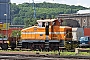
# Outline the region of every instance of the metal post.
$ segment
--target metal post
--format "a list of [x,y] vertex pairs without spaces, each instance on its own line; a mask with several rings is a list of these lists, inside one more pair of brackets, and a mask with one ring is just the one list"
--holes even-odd
[[8,30],[7,32],[8,28],[7,18],[7,14],[4,14],[4,15],[6,18],[6,38],[8,38]]
[[45,30],[46,30],[45,33],[46,35],[45,46],[46,51],[50,52],[49,51],[49,25],[47,21],[46,23],[45,27],[46,25]]

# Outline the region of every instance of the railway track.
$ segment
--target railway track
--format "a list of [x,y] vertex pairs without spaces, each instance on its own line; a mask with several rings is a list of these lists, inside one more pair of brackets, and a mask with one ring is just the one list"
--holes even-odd
[[33,60],[33,59],[37,60],[40,59],[38,60],[42,59],[41,60],[45,59],[50,60],[55,60],[64,58],[65,59],[81,59],[90,60],[90,56],[65,56],[53,55],[46,55],[34,54],[30,55],[20,54],[0,54],[0,59],[7,59],[14,60],[12,59],[17,60],[25,60],[23,59],[27,60],[31,60],[29,59]]
[[81,60],[79,59],[86,60],[90,60],[90,56],[61,56],[58,54],[52,54],[48,55],[50,54],[46,54],[32,53],[31,54],[30,49],[26,49],[25,51],[30,51],[28,52],[19,52],[18,50],[17,48],[16,51],[18,51],[18,52],[13,52],[15,51],[11,52],[6,51],[4,52],[0,52],[0,60],[4,59],[2,60],[6,59],[4,60],[71,60],[69,59],[74,60],[74,59],[77,60]]

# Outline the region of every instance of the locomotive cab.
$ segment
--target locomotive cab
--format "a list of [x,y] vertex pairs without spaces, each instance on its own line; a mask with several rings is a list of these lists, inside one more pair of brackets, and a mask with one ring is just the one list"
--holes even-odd
[[44,20],[37,20],[38,26],[39,27],[45,27],[48,23],[48,26],[52,26],[52,25],[56,26],[60,26],[60,21],[59,23],[58,19],[48,19]]

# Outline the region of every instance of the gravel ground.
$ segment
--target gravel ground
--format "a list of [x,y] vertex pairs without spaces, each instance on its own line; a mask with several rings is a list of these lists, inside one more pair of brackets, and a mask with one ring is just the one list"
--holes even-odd
[[[40,57],[24,57],[26,58],[16,55],[18,56],[11,56],[13,57],[9,56],[0,56],[0,60],[90,60],[90,59],[77,59],[69,58],[71,59],[67,58],[52,58]],[[34,52],[28,51],[30,52],[27,51],[23,52],[25,51],[22,52],[18,51],[8,52],[10,51],[1,51],[0,54],[21,54],[28,55],[37,54]],[[2,57],[3,57],[3,58],[2,59]]]
[[30,57],[29,58],[23,59],[0,59],[1,60],[90,60],[90,59],[73,59],[61,58],[40,58],[32,57],[34,58]]

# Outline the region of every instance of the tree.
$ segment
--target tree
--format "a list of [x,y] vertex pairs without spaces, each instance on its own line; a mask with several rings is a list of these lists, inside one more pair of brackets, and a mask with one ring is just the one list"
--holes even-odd
[[11,35],[12,36],[14,37],[21,36],[21,32],[18,30],[14,30]]
[[36,11],[36,19],[34,19],[33,14],[34,16],[33,4],[31,3],[24,3],[16,5],[16,3],[12,3],[11,6],[11,14],[14,26],[15,25],[25,25],[26,27],[31,26],[36,24],[36,20],[39,19],[44,18],[45,19],[50,18],[54,18],[58,15],[61,14],[65,14],[63,13],[68,14],[75,13],[79,10],[84,9],[90,9],[82,6],[80,6],[70,5],[72,6],[64,4],[52,3],[42,2],[44,3],[36,3],[35,5],[36,9],[35,7]]

